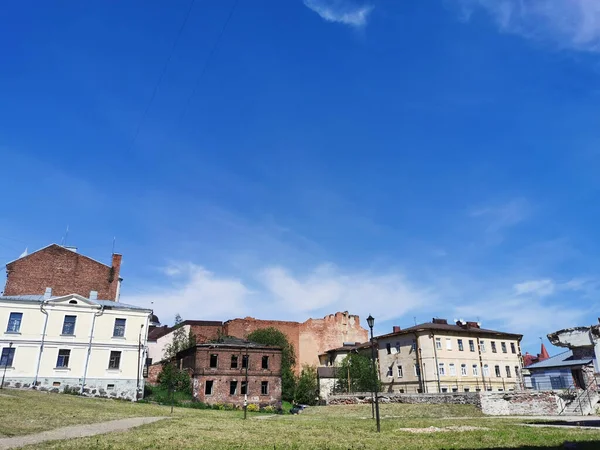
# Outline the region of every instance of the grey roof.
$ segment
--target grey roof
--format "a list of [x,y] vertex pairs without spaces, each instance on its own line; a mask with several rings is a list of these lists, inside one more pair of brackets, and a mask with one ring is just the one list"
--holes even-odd
[[544,369],[558,367],[568,367],[585,365],[590,364],[593,360],[592,358],[580,359],[574,359],[572,349],[564,352],[545,360],[531,365],[526,367],[526,369],[531,370]]
[[376,336],[375,339],[379,339],[406,334],[411,334],[416,332],[431,331],[451,331],[463,334],[471,334],[489,336],[495,336],[499,338],[512,338],[520,340],[523,335],[487,329],[472,327],[467,328],[453,324],[439,323],[425,323],[403,329],[397,332]]
[[336,378],[336,367],[326,366],[328,367],[321,366],[317,368],[317,373],[319,378]]
[[[150,309],[134,305],[126,304],[109,300],[94,300],[83,297],[85,300],[91,303],[115,309],[128,309],[152,312],[152,310]],[[60,298],[67,297],[70,295],[62,296],[54,296],[47,298],[42,295],[20,295],[16,296],[0,296],[0,300],[4,300],[41,303],[44,301],[53,300]],[[77,294],[73,294],[81,297]]]

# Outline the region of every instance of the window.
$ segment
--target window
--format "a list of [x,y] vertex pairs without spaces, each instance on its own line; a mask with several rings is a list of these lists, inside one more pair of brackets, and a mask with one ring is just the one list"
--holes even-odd
[[445,374],[445,367],[444,363],[439,363],[438,366],[438,373],[440,376],[444,376]]
[[495,367],[495,373],[496,377],[501,377],[500,367],[501,366],[497,365]]
[[120,365],[121,353],[120,351],[111,351],[109,360],[109,364],[108,368],[111,369],[119,369]]
[[514,354],[516,354],[516,347],[514,343],[510,343],[511,351]]
[[466,376],[468,375],[467,370],[467,365],[465,364],[461,364],[461,374],[462,376]]
[[400,353],[400,342],[396,342],[395,346],[396,350],[396,353]]
[[477,364],[473,364],[472,366],[473,376],[479,376],[479,366]]
[[463,341],[462,339],[458,339],[458,350],[460,351],[464,351]]
[[113,333],[113,337],[124,337],[125,335],[125,331],[126,319],[122,319],[118,318],[115,321]]
[[62,349],[58,351],[58,356],[56,366],[58,368],[68,368],[69,364],[70,352],[70,350],[66,349]]
[[486,363],[483,367],[483,376],[485,376],[489,377],[490,373],[489,375],[489,367]]
[[486,351],[485,345],[485,341],[481,340],[483,341],[480,341],[480,351],[483,353],[487,352]]
[[238,382],[236,381],[230,381],[230,395],[237,395],[237,388]]
[[451,338],[446,338],[446,349],[448,350],[452,350],[452,342]]
[[498,388],[498,392],[502,392],[505,390],[502,388]]
[[242,381],[241,384],[241,395],[247,395],[247,383],[246,381]]
[[389,377],[393,377],[393,365],[388,367],[387,376]]
[[388,355],[391,354],[391,345],[392,344],[388,343],[386,345],[386,350]]
[[268,381],[262,381],[261,384],[261,395],[268,395]]
[[207,380],[205,386],[205,395],[212,395],[213,393],[214,380]]
[[491,347],[492,353],[496,353],[497,351],[496,347],[496,343],[495,341],[491,341]]
[[244,369],[249,367],[248,365],[249,359],[249,355],[243,355],[242,360],[242,368]]
[[232,355],[231,358],[231,368],[233,369],[237,369],[238,367],[238,356],[236,355]]
[[210,357],[210,363],[209,367],[212,368],[217,368],[218,366],[218,354],[211,354]]
[[19,333],[22,319],[22,313],[16,312],[11,312],[9,318],[8,324],[6,332],[9,333]]
[[441,387],[441,391],[442,393],[446,393],[448,392],[448,388],[446,387]]
[[397,368],[398,378],[403,378],[403,370],[402,366],[398,365]]
[[475,347],[474,342],[473,340],[469,340],[469,347],[471,352],[475,352]]
[[436,349],[440,350],[442,349],[441,338],[436,338]]
[[269,356],[262,356],[262,369],[268,369],[269,367]]
[[15,348],[13,347],[6,347],[1,350],[3,351],[2,352],[0,358],[0,366],[7,367],[12,367],[15,352]]
[[113,384],[107,384],[107,390],[113,390],[115,385]]
[[514,367],[515,371],[515,377],[517,377],[518,379],[519,375],[519,366],[516,366]]
[[414,373],[415,377],[420,377],[420,368],[418,364],[415,364],[414,367]]
[[507,347],[505,342],[501,342],[501,347],[502,353],[507,353]]
[[492,387],[488,387],[485,389],[489,392],[493,391],[492,390]]
[[505,366],[506,374],[507,378],[511,378],[511,371],[510,366]]
[[450,363],[449,366],[449,372],[450,376],[456,376],[456,370],[455,365],[454,363]]
[[417,347],[417,341],[415,340],[412,341],[411,349],[413,352],[416,351]]
[[452,390],[453,393],[457,393],[458,391],[458,387],[453,387]]
[[68,315],[67,314],[64,318],[63,326],[62,331],[62,335],[74,335],[75,333],[76,316]]
[[470,388],[466,386],[463,388],[464,393],[465,392],[466,393],[470,392]]

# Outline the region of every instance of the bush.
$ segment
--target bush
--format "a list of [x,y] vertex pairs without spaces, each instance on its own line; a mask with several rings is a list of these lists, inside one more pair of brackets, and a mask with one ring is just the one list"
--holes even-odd
[[250,412],[259,412],[260,410],[259,406],[257,404],[251,403],[247,405],[247,411]]
[[319,392],[316,367],[304,365],[296,384],[295,395],[295,402],[301,404],[312,405],[310,406],[316,405],[319,396]]
[[177,369],[175,365],[171,363],[166,363],[158,376],[157,381],[162,388],[168,390],[174,390],[178,392],[183,392],[188,394],[192,394],[191,387],[191,380],[189,374],[185,371]]
[[269,406],[265,406],[262,410],[262,412],[268,413],[272,413],[276,412],[276,410],[274,406],[268,405]]

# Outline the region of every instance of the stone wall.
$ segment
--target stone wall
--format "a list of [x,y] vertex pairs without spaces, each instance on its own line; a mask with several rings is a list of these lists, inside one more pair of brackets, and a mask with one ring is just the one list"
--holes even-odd
[[[85,396],[92,397],[111,398],[136,401],[136,392],[137,380],[87,379],[83,394]],[[78,379],[53,377],[54,378],[38,378],[37,386],[33,387],[33,378],[13,378],[5,377],[4,387],[20,389],[35,389],[44,392],[63,393],[66,391],[79,394],[81,385]],[[143,390],[143,381],[140,379],[140,389]]]
[[[564,403],[556,393],[550,392],[512,392],[508,393],[482,392],[478,393],[423,394],[379,394],[379,403],[432,404],[467,404],[474,405],[481,409],[484,414],[496,416],[510,415],[531,416],[556,416],[562,411]],[[371,393],[366,393],[347,395],[332,395],[328,397],[328,405],[356,404],[371,403]]]
[[559,398],[557,394],[552,392],[538,391],[540,392],[492,393],[488,392],[480,394],[480,404],[481,409],[484,414],[497,416],[508,415],[536,416],[554,416],[559,414],[564,405],[563,401]]
[[[389,394],[379,393],[379,403],[427,404],[469,404],[479,406],[479,394],[475,393],[460,393],[438,394]],[[360,393],[362,394],[342,395],[330,395],[328,398],[328,404],[330,405],[371,403],[371,393]]]

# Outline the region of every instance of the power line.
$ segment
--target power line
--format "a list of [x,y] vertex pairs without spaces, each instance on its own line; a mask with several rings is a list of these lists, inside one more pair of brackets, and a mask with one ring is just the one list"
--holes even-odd
[[183,21],[176,36],[167,59],[163,67],[159,77],[156,83],[149,101],[138,123],[137,127],[130,145],[130,149],[134,145],[140,132],[142,126],[157,94],[159,86],[161,84],[173,55],[178,42],[186,26],[195,2],[195,0],[191,0],[190,4]]
[[207,70],[214,55],[217,49],[226,30],[228,25],[232,18],[239,2],[239,0],[235,0],[232,6],[225,22],[215,42],[196,81],[192,91],[188,97],[183,109],[180,115],[179,119],[180,123],[186,113],[192,99],[195,94],[198,87]]

